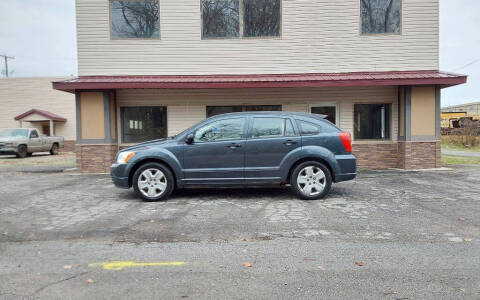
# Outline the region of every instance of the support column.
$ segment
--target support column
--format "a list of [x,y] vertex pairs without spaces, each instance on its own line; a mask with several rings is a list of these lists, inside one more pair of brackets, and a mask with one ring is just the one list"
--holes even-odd
[[77,169],[83,173],[108,173],[118,150],[118,145],[115,132],[116,114],[111,111],[115,106],[114,92],[110,91],[105,91],[101,92],[77,92],[76,97],[77,129],[77,143],[76,147],[77,161]]
[[50,135],[50,136],[54,136],[55,135],[54,130],[54,122],[55,121],[51,120],[49,121]]
[[399,167],[406,169],[420,169],[441,167],[440,106],[440,88],[437,86],[408,86],[400,88],[403,90],[399,94],[399,103],[400,107],[399,112],[399,143],[398,147],[399,159]]

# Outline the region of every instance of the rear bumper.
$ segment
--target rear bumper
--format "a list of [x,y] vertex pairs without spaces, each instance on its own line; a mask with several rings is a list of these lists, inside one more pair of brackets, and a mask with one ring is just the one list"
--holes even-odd
[[337,155],[336,158],[340,171],[338,174],[335,174],[334,182],[340,182],[345,181],[352,180],[356,177],[357,173],[357,167],[356,158],[353,154],[349,154],[347,155]]
[[111,167],[111,175],[112,181],[116,187],[127,189],[131,188],[130,187],[129,178],[130,165],[128,164],[113,164]]

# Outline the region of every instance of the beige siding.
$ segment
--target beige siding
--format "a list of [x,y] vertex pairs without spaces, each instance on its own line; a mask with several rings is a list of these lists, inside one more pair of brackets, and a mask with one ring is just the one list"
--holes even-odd
[[403,0],[402,34],[373,35],[365,36],[360,35],[360,0],[282,0],[282,37],[263,39],[231,39],[201,40],[200,0],[160,0],[160,20],[161,40],[110,40],[108,0],[77,0],[77,23],[79,75],[215,74],[286,73],[414,70],[427,70],[438,69],[438,46],[439,42],[438,21],[439,17],[438,0]]
[[411,136],[429,136],[434,137],[436,134],[436,98],[435,87],[412,87],[411,102]]
[[[55,123],[55,135],[64,137],[67,140],[76,140],[76,131],[75,97],[73,94],[54,90],[51,83],[53,81],[65,79],[63,78],[48,78],[42,77],[40,78],[4,78],[0,79],[0,128],[10,128],[19,126],[19,122],[15,121],[14,117],[27,111],[34,108],[48,111],[60,115],[68,120],[64,123]],[[36,127],[41,130],[41,124],[36,124],[27,122],[23,122],[23,127]]]
[[81,125],[82,139],[105,139],[105,117],[104,110],[103,93],[99,92],[85,92],[80,95],[81,103]]
[[397,99],[397,87],[375,87],[353,88],[347,88],[296,88],[274,89],[250,89],[192,90],[159,90],[151,89],[135,90],[117,90],[117,107],[128,106],[167,106],[169,134],[175,134],[206,117],[206,106],[213,105],[247,105],[251,104],[266,105],[282,105],[285,111],[307,111],[308,104],[318,104],[324,102],[335,103],[339,106],[340,114],[340,128],[353,133],[353,103],[392,103],[392,140],[396,141],[398,126]]

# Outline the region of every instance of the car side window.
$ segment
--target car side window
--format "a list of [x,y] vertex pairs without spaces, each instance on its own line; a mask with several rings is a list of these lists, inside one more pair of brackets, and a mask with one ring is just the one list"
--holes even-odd
[[302,136],[309,135],[315,135],[320,133],[321,132],[320,127],[310,123],[302,121],[299,121],[300,126],[301,130],[301,134]]
[[245,132],[245,118],[235,118],[233,119],[228,119],[216,121],[210,123],[198,129],[195,133],[194,138],[194,142],[208,142],[240,139],[244,136]]
[[36,132],[35,130],[31,132],[30,137],[31,138],[38,138],[39,137],[37,131]]
[[285,119],[281,118],[254,118],[252,130],[252,138],[261,138],[276,137],[280,137],[284,136],[285,130]]
[[285,119],[285,136],[289,137],[296,136],[293,126],[293,125],[290,119]]

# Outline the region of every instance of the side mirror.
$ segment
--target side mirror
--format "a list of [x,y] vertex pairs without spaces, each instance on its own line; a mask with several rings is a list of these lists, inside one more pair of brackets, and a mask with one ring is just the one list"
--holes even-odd
[[195,134],[191,133],[189,134],[188,134],[185,140],[185,143],[188,144],[192,144],[194,141],[194,135]]

